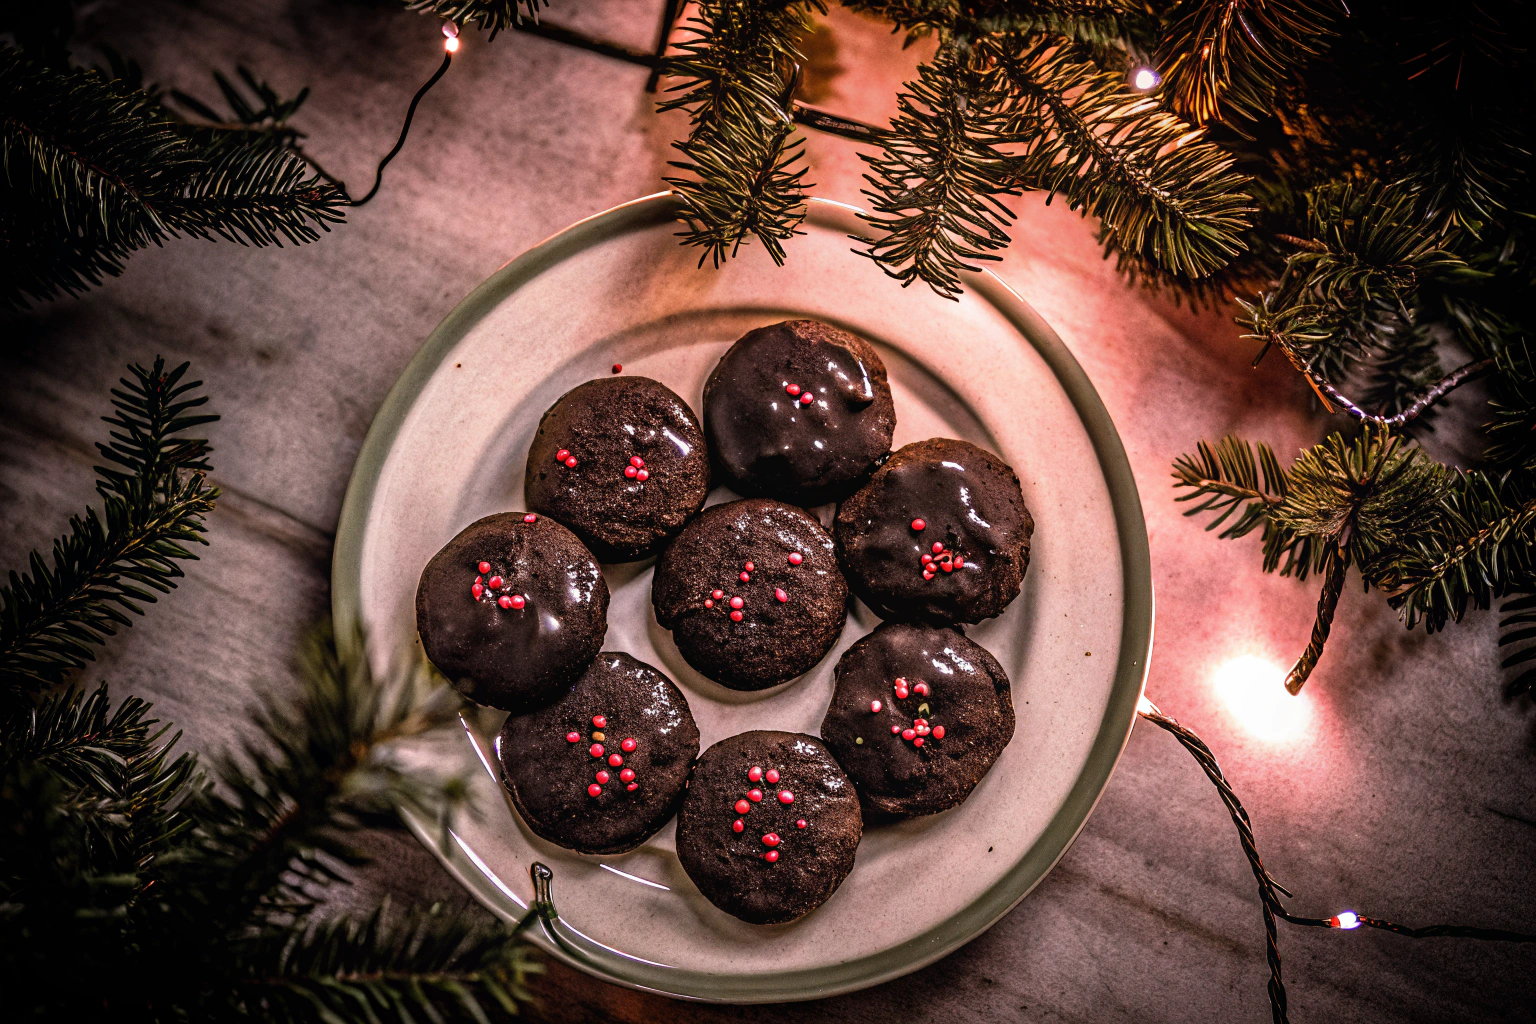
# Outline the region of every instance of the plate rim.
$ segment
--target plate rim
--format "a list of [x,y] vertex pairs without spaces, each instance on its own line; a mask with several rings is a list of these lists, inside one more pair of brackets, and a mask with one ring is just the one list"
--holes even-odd
[[[1107,706],[1081,772],[1041,835],[1020,860],[983,893],[922,934],[881,951],[840,963],[765,974],[729,974],[659,967],[614,957],[601,961],[574,954],[536,927],[529,933],[546,953],[603,981],[695,1002],[757,1003],[819,999],[872,987],[927,966],[982,934],[1024,899],[1052,870],[1080,834],[1109,781],[1132,731],[1150,660],[1155,618],[1149,541],[1137,486],[1123,445],[1106,408],[1081,365],[1057,334],[1012,287],[990,270],[963,273],[964,283],[997,309],[1044,360],[1067,395],[1090,438],[1109,493],[1119,543],[1124,594],[1121,647]],[[553,265],[608,238],[675,220],[682,201],[671,191],[640,197],[579,221],[525,251],[488,276],[443,318],[410,360],[380,406],[359,450],[339,514],[332,564],[332,614],[337,639],[346,654],[356,656],[360,633],[361,559],[366,525],[384,463],[416,398],[463,332],[495,305]],[[405,813],[406,825],[475,899],[503,920],[516,921],[529,911],[459,844],[445,844],[438,824]],[[830,220],[845,230],[862,211],[856,206],[807,196],[807,220]]]

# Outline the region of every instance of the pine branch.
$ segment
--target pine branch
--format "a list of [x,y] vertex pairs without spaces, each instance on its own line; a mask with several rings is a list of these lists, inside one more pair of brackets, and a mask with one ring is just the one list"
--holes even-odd
[[1127,40],[1152,37],[1156,29],[1146,7],[1129,0],[1018,0],[1007,3],[962,4],[951,0],[857,0],[843,5],[879,17],[905,33],[907,46],[926,36],[939,35],[942,44],[955,37],[973,39],[988,35],[1021,36],[1042,33],[1063,37],[1102,50],[1122,46]]
[[114,392],[119,414],[106,420],[116,427],[111,445],[99,446],[106,458],[129,471],[99,468],[98,490],[104,501],[102,517],[92,509],[70,521],[70,533],[55,542],[51,568],[36,551],[31,556],[31,573],[11,573],[9,585],[0,590],[0,686],[12,699],[62,681],[69,672],[94,659],[94,649],[156,599],[154,593],[169,593],[184,574],[180,562],[196,557],[186,545],[205,543],[203,521],[220,494],[205,482],[207,443],[179,436],[183,430],[209,421],[213,417],[185,415],[203,401],[183,397],[201,383],[180,384],[186,365],[166,373],[162,358],[149,370],[132,365],[134,380],[123,379],[124,390]]
[[873,171],[866,177],[873,213],[863,216],[881,235],[863,241],[864,252],[905,287],[921,278],[940,296],[953,299],[962,291],[959,273],[979,271],[974,261],[1001,259],[993,253],[1007,246],[1014,214],[996,197],[1020,194],[1012,179],[1011,160],[1000,148],[1009,119],[1003,97],[993,89],[997,77],[961,67],[953,56],[942,53],[933,65],[920,65],[918,79],[908,83],[898,98],[899,112],[881,138],[881,155],[860,154]]
[[1045,37],[1017,46],[1002,41],[982,43],[982,52],[996,63],[1017,98],[1008,135],[1025,148],[1012,167],[1015,178],[1029,187],[1066,196],[1070,209],[1080,209],[1100,220],[1100,240],[1130,273],[1155,280],[1203,278],[1222,268],[1245,248],[1244,236],[1256,208],[1245,190],[1248,179],[1232,170],[1233,159],[1149,97],[1129,92],[1120,72],[1101,69],[1077,56],[1059,37]]
[[[1500,609],[1501,613],[1499,646],[1522,645],[1502,660],[1501,667],[1506,669],[1517,668],[1536,659],[1536,646],[1528,642],[1536,639],[1536,594],[1525,594],[1503,604]],[[1519,695],[1536,693],[1536,666],[1522,669],[1506,683],[1506,696],[1512,698]]]
[[1189,517],[1212,511],[1217,515],[1205,528],[1214,531],[1236,517],[1218,536],[1223,539],[1242,537],[1262,526],[1265,571],[1305,579],[1316,559],[1312,537],[1281,526],[1275,514],[1288,495],[1291,482],[1270,448],[1262,443],[1253,446],[1241,439],[1228,435],[1214,447],[1199,441],[1197,456],[1181,455],[1174,465],[1175,488],[1189,488],[1189,493],[1178,495],[1175,500],[1199,502],[1183,514]]
[[406,9],[437,17],[462,26],[473,24],[482,30],[490,30],[490,40],[507,28],[521,24],[526,20],[538,23],[540,9],[548,5],[548,0],[404,0]]
[[1197,124],[1237,118],[1256,119],[1266,114],[1279,84],[1308,59],[1324,51],[1338,7],[1329,0],[1181,0],[1166,16],[1168,26],[1158,59],[1163,71],[1163,92],[1176,111]]
[[1493,394],[1489,402],[1492,417],[1484,428],[1489,442],[1483,456],[1494,468],[1536,471],[1536,362],[1528,342],[1521,338],[1498,355],[1493,381]]
[[755,0],[708,0],[684,25],[678,56],[669,59],[664,71],[679,81],[658,105],[659,111],[684,110],[693,124],[688,141],[673,143],[685,159],[669,164],[691,175],[665,179],[684,201],[685,242],[703,248],[699,264],[710,258],[716,266],[737,253],[748,238],[756,237],[776,263],[784,262],[783,241],[793,236],[805,215],[803,155],[787,110],[802,58],[798,40],[808,27],[810,9],[824,10],[819,3],[766,3]]

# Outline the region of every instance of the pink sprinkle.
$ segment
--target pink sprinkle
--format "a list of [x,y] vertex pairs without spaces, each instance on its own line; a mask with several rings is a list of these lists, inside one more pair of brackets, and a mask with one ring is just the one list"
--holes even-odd
[[472,597],[478,600],[484,594],[484,586],[478,581],[471,586]]
[[623,367],[621,363],[616,363],[612,365],[611,373],[618,374],[622,372]]
[[630,465],[638,469],[639,468],[643,468],[645,464],[643,458],[636,456],[632,456],[630,460]]
[[601,770],[596,773],[595,778],[598,783],[605,784],[610,781],[611,776],[609,772],[605,770]]
[[778,798],[781,803],[787,805],[793,803],[794,799],[794,796],[792,792],[787,790],[781,790],[778,794]]
[[748,561],[744,563],[743,568],[748,572],[755,571],[755,565],[752,561]]
[[706,599],[703,603],[706,609],[712,608],[714,605],[714,601],[711,599]]
[[751,577],[749,572],[744,571],[739,574],[740,581],[744,582],[750,582]]
[[953,564],[956,569],[964,568],[964,561],[962,557],[958,555],[956,555],[953,560]]
[[747,814],[751,809],[751,805],[746,799],[739,799],[734,806],[734,810],[739,814]]
[[604,754],[604,746],[600,743],[594,743],[589,749],[590,756],[594,758],[601,758]]
[[877,713],[882,710],[883,705],[880,700],[872,700],[870,707],[870,711],[873,713]]
[[573,455],[564,460],[564,464],[569,468],[574,468],[578,465],[578,461]]
[[510,603],[514,609],[522,609],[526,603],[525,595],[515,594],[510,596]]
[[775,784],[780,780],[780,773],[775,769],[771,769],[766,772],[765,777],[766,781],[771,784]]
[[608,755],[608,763],[613,767],[620,767],[623,763],[623,759],[621,755],[617,753]]
[[797,819],[796,824],[797,828],[803,829],[807,827],[808,823],[805,819]]
[[814,395],[809,392],[806,392],[800,396],[800,400],[801,404],[808,405],[814,401]]
[[732,827],[734,832],[739,833],[743,832],[745,827],[744,823],[741,819],[737,819],[733,823]]
[[788,556],[788,562],[792,565],[798,565],[802,563],[804,557],[798,552],[791,552]]
[[633,791],[639,788],[637,782],[631,782],[625,787],[629,791]]
[[781,588],[775,588],[775,598],[781,602],[788,602],[788,594]]
[[508,595],[503,595],[498,598],[498,605],[503,609],[510,609],[513,603],[512,598]]
[[913,740],[914,747],[920,747],[924,745],[924,737],[919,736]]
[[730,612],[730,617],[733,621],[740,622],[744,620],[744,613],[739,610],[734,610]]
[[754,766],[748,770],[748,774],[749,780],[755,782],[761,781],[763,774],[763,770],[758,766]]
[[636,474],[636,479],[640,482],[645,482],[649,477],[649,472],[644,469],[639,469]]
[[595,783],[588,785],[587,790],[589,796],[594,797],[600,796],[602,792],[602,787]]
[[921,531],[925,529],[927,524],[924,519],[916,518],[911,523],[911,528],[915,531]]
[[905,740],[912,741],[916,736],[915,729],[909,728],[903,730],[901,733],[901,737]]
[[568,449],[562,449],[557,452],[555,457],[557,462],[565,462],[570,457],[570,453]]
[[747,798],[753,802],[760,802],[763,798],[763,794],[761,790],[757,788],[754,788],[748,791]]
[[936,739],[943,739],[945,732],[945,727],[941,725],[939,726],[935,726],[932,731],[932,736]]
[[567,741],[574,744],[580,741],[581,737],[578,732],[573,731],[567,733],[566,736]]
[[912,688],[914,692],[921,696],[927,696],[930,692],[927,683],[919,681]]
[[526,523],[531,524],[537,522],[537,515],[532,513],[524,514],[523,521]]
[[625,782],[629,782],[633,781],[635,777],[635,772],[631,769],[625,768],[620,771],[620,779]]
[[637,743],[635,739],[631,738],[624,738],[621,743],[621,749],[626,753],[634,751],[637,747]]
[[775,850],[768,850],[763,856],[764,860],[770,863],[776,862],[779,858],[779,851]]
[[625,477],[633,479],[637,476],[637,469],[632,465],[625,467],[624,472]]
[[491,569],[490,563],[483,561],[478,564],[478,572],[483,575],[489,573]]
[[792,396],[798,396],[802,390],[797,384],[786,384],[785,388],[786,392]]
[[734,609],[741,609],[744,605],[744,599],[739,596],[732,596],[729,602],[730,606]]
[[607,723],[606,716],[598,715],[592,718],[592,724],[597,728],[601,729],[606,727]]
[[713,599],[718,600],[722,599],[724,596],[724,592],[718,589],[713,591],[711,595]]
[[780,837],[775,833],[770,832],[762,837],[762,841],[766,846],[775,847],[781,842]]

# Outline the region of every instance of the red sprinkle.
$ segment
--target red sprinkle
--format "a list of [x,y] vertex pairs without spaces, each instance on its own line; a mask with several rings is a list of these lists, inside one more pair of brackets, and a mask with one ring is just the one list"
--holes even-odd
[[625,787],[629,791],[633,791],[639,788],[637,782],[631,782]]
[[942,542],[935,542],[932,546],[932,552],[935,554],[941,554],[944,550],[944,546]]
[[802,563],[804,557],[798,552],[791,552],[788,556],[788,562],[792,565],[798,565]]
[[925,553],[921,556],[921,562],[925,565],[932,563],[933,559],[931,554]]
[[565,462],[570,457],[570,453],[568,449],[562,449],[557,452],[555,457],[557,462]]
[[781,588],[775,588],[775,598],[781,602],[788,602],[788,594]]
[[751,578],[750,573],[746,571],[744,571],[739,574],[740,581],[745,582],[749,582]]
[[609,772],[605,770],[601,770],[596,773],[595,777],[598,783],[605,784],[610,781],[611,776]]
[[567,733],[566,738],[568,742],[573,743],[579,742],[581,738],[580,733],[573,731]]
[[779,851],[775,850],[769,850],[762,856],[767,862],[772,863],[776,862],[779,858]]
[[643,458],[636,456],[632,456],[630,460],[630,465],[638,469],[639,468],[643,468],[645,464]]
[[745,814],[749,812],[752,806],[744,799],[739,799],[734,805],[734,810],[739,814]]
[[712,608],[714,605],[714,601],[711,599],[706,599],[703,603],[706,609]]
[[625,467],[624,472],[625,477],[633,479],[637,476],[637,469],[632,465]]
[[780,780],[780,773],[775,769],[771,769],[766,772],[765,777],[766,781],[771,784],[775,784]]
[[604,746],[600,743],[593,743],[589,749],[590,756],[594,758],[601,758],[604,754]]
[[934,578],[935,574],[931,571],[924,571],[922,575],[925,580],[930,580]]
[[491,569],[490,563],[483,561],[478,564],[478,572],[483,575],[489,573]]
[[738,819],[733,822],[732,827],[734,832],[739,833],[743,832],[745,827],[743,820]]
[[809,392],[806,392],[800,396],[800,400],[801,404],[808,405],[814,401],[814,395]]
[[797,819],[796,824],[797,828],[803,829],[807,827],[808,823],[805,819]]
[[574,468],[578,465],[578,461],[573,455],[564,460],[564,464],[569,468]]
[[471,591],[473,598],[478,600],[484,593],[484,585],[478,581],[472,584]]
[[945,561],[941,563],[942,570],[947,573],[953,571],[954,566],[952,562]]
[[588,785],[587,790],[589,796],[594,797],[600,796],[602,792],[602,787],[595,783]]
[[619,363],[613,364],[611,372],[614,374],[618,374],[622,372],[623,366]]
[[515,594],[510,596],[510,603],[514,609],[522,609],[526,603],[526,599],[523,595]]
[[634,751],[637,747],[637,743],[635,739],[631,738],[624,738],[621,743],[621,749],[626,753]]
[[881,700],[872,700],[870,707],[870,711],[873,713],[878,713],[883,707]]
[[894,734],[899,734],[901,731],[901,727],[898,725],[891,725],[891,732]]
[[953,564],[956,569],[963,568],[964,566],[964,561],[962,557],[958,555],[956,555],[953,560]]
[[763,798],[762,790],[754,788],[747,793],[747,798],[753,802],[760,802]]
[[945,727],[941,725],[939,726],[935,726],[932,731],[932,736],[936,739],[943,739],[945,732]]
[[592,718],[592,724],[598,729],[606,728],[607,722],[606,717],[601,715],[597,715]]
[[748,561],[744,563],[743,568],[748,572],[755,571],[755,565],[752,561]]
[[921,531],[925,529],[927,524],[924,519],[916,518],[911,523],[911,528],[915,531]]
[[778,798],[781,803],[787,805],[793,803],[794,799],[794,796],[792,792],[787,790],[781,790],[778,794]]
[[620,767],[623,763],[623,757],[619,754],[615,753],[608,756],[608,763],[614,767]]
[[724,591],[716,589],[712,592],[711,597],[716,600],[721,600],[724,596]]
[[743,598],[739,596],[732,596],[729,602],[730,606],[734,609],[739,609],[743,607],[745,602]]
[[748,776],[750,781],[757,782],[762,779],[763,771],[759,766],[754,766],[748,770]]
[[920,736],[913,740],[914,747],[920,747],[924,745],[924,738]]
[[739,610],[734,610],[730,612],[730,617],[733,621],[740,622],[744,620],[744,613]]
[[926,696],[930,693],[928,685],[924,682],[919,681],[912,688],[914,692],[921,696]]
[[624,768],[620,773],[620,779],[625,782],[629,782],[633,781],[635,777],[635,773],[632,769]]
[[512,598],[508,595],[503,595],[498,598],[498,605],[504,609],[508,609],[512,607],[513,603]]
[[785,388],[786,392],[792,396],[798,396],[802,390],[797,384],[787,384]]
[[916,739],[916,734],[915,729],[910,728],[902,730],[901,737],[905,740],[910,741]]
[[532,513],[528,513],[523,516],[523,521],[530,524],[537,522],[537,515]]
[[636,479],[640,482],[645,482],[649,477],[649,472],[644,469],[639,469],[636,474]]
[[781,841],[779,836],[775,833],[770,832],[762,837],[762,842],[769,847],[776,847]]
[[504,581],[502,577],[498,575],[493,575],[487,582],[490,589],[499,589],[504,585]]

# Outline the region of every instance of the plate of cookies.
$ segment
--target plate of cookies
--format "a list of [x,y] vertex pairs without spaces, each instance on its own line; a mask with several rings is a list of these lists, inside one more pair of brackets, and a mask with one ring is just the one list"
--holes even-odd
[[1150,651],[1153,611],[1147,536],[1134,480],[1113,423],[1081,368],[1053,331],[994,274],[970,273],[958,302],[897,285],[848,249],[861,224],[855,207],[815,199],[782,268],[758,249],[709,270],[676,241],[677,198],[661,193],[573,225],[502,268],[450,313],[411,362],[379,412],[357,461],[338,528],[332,598],[339,636],[364,636],[381,671],[403,653],[428,659],[471,703],[462,732],[412,743],[401,756],[468,781],[473,805],[444,836],[433,820],[410,825],[479,901],[554,955],[604,980],[690,999],[751,1003],[816,998],[877,984],[932,962],[989,928],[1049,872],[1085,823],[1130,734]]

